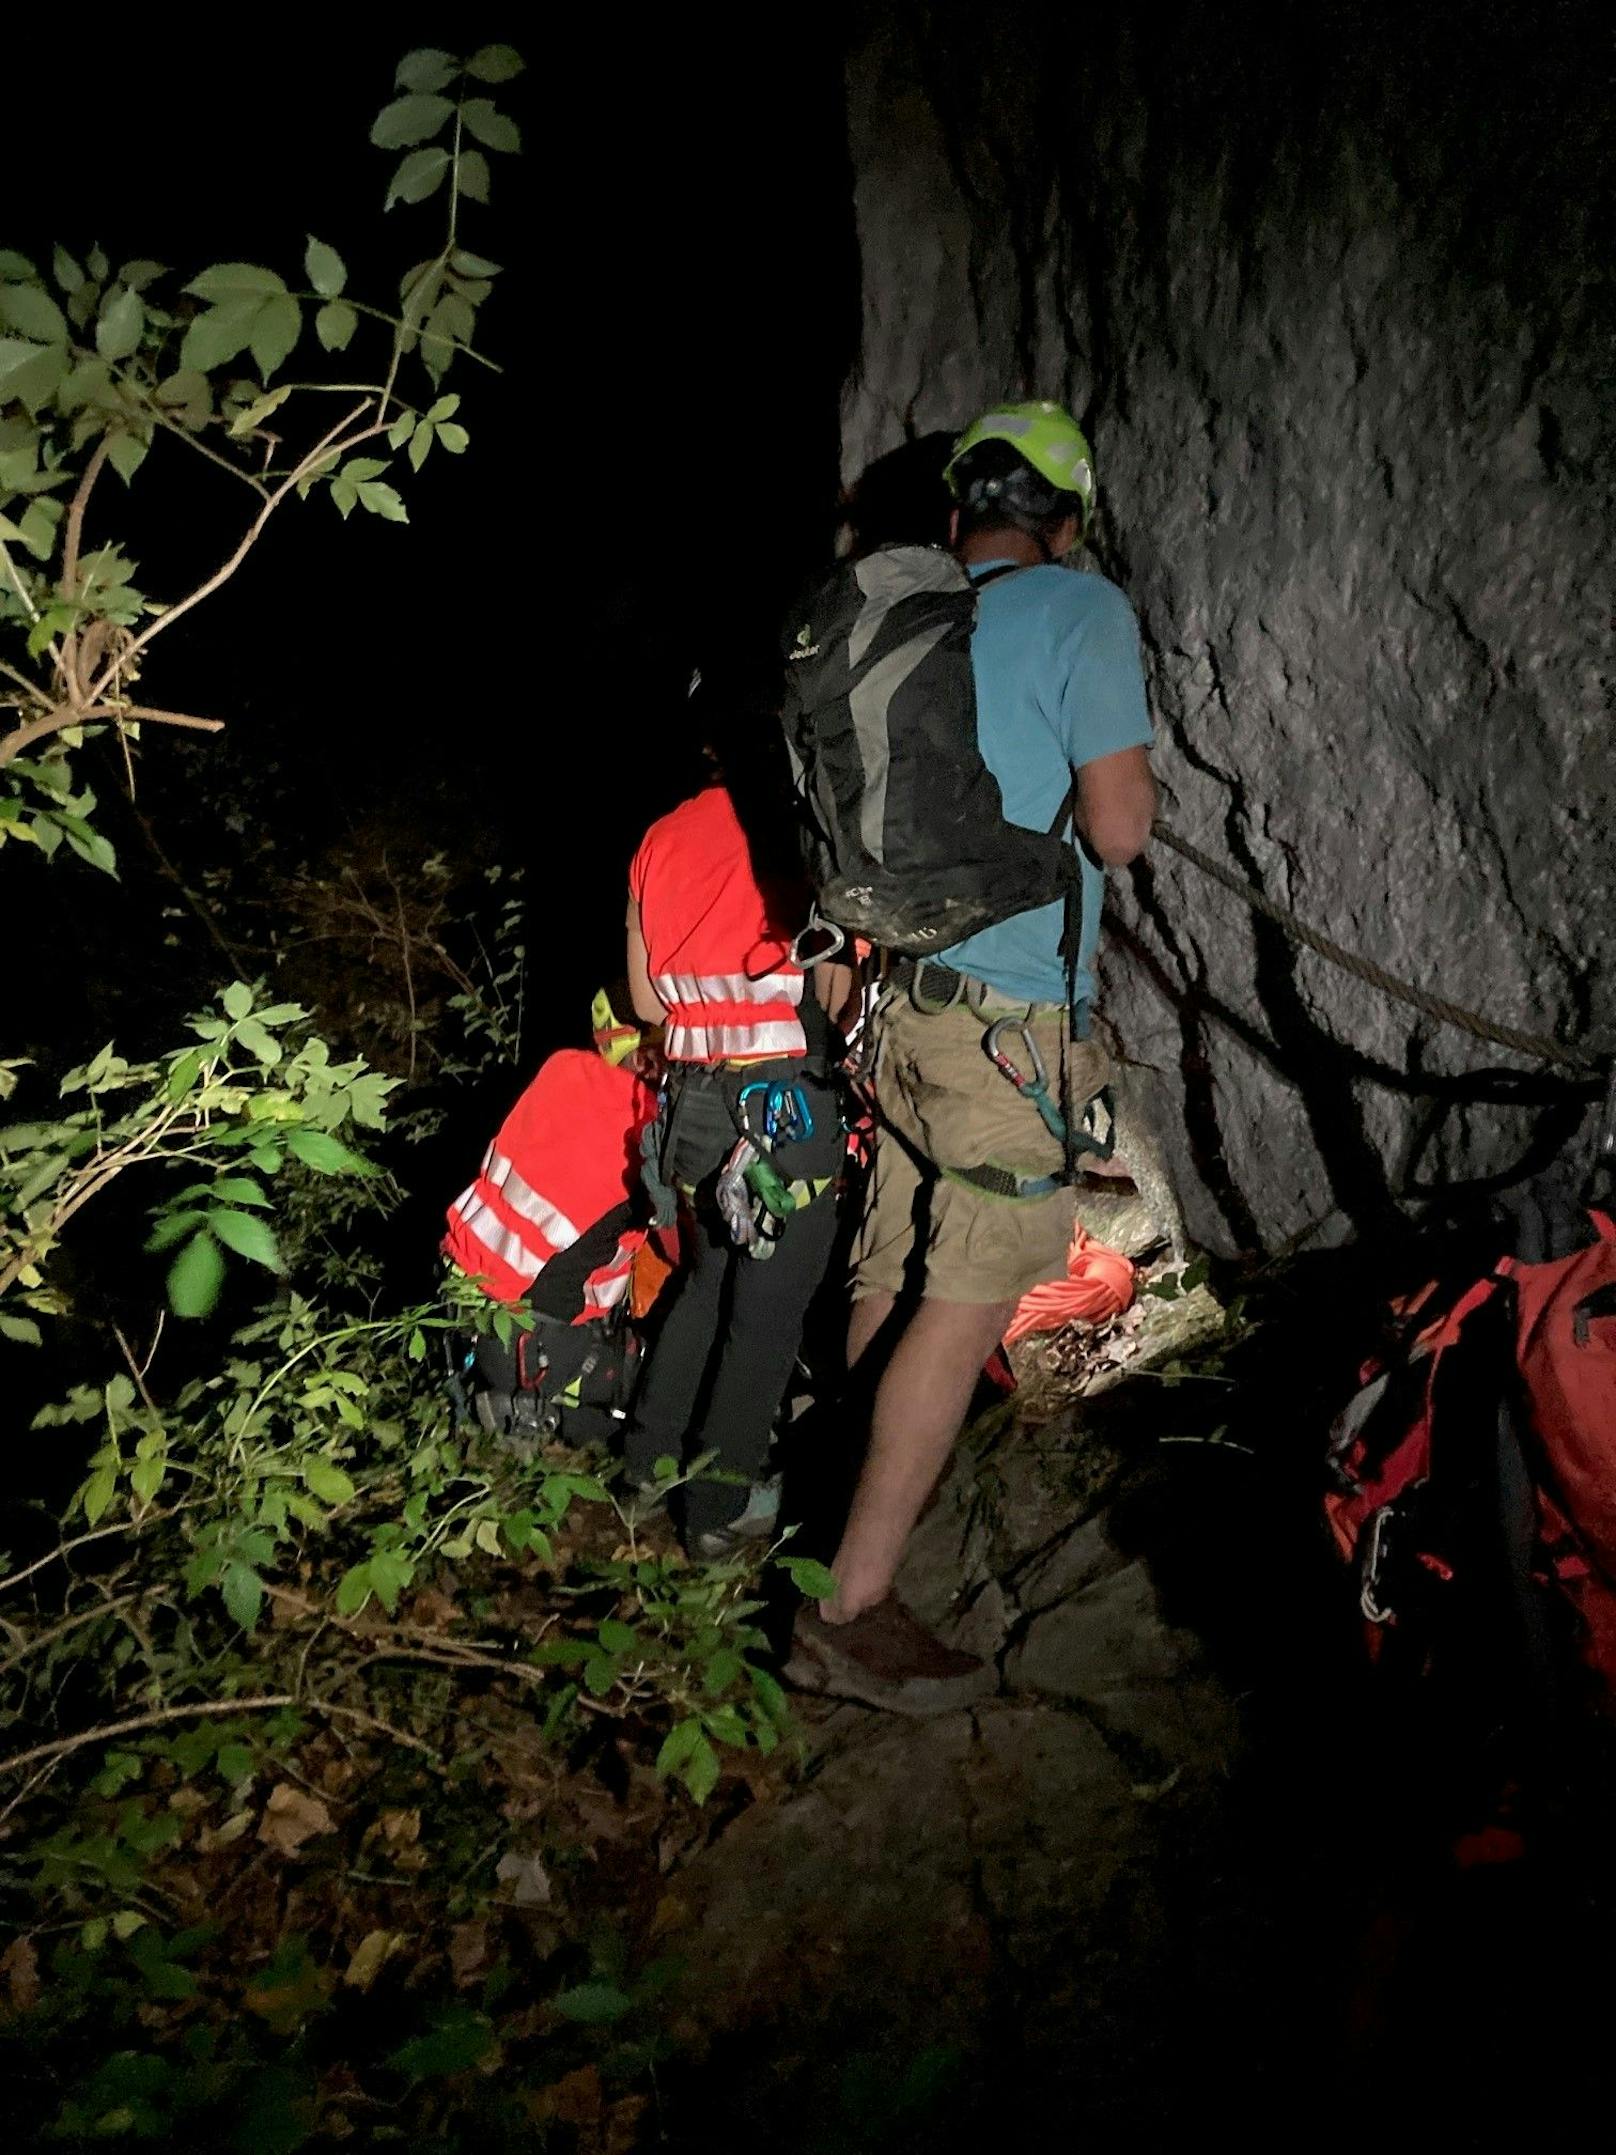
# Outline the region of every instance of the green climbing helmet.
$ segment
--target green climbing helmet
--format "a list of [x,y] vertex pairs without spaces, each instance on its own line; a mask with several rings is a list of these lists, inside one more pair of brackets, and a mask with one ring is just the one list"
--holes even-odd
[[956,468],[971,451],[987,441],[1003,441],[1055,489],[1078,497],[1085,526],[1092,510],[1095,488],[1092,451],[1077,421],[1059,403],[1045,400],[997,406],[977,418],[958,439],[944,473],[951,491],[959,498]]

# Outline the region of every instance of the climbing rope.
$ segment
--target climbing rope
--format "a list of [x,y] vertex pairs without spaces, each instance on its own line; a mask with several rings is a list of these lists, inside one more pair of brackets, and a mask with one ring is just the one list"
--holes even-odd
[[1474,1037],[1592,1078],[1605,1075],[1611,1059],[1564,1047],[1540,1035],[1494,1023],[1473,1012],[1404,981],[1311,928],[1287,908],[1157,820],[1153,836],[1282,928],[1286,934],[1338,967],[1435,1020],[1464,1031]]

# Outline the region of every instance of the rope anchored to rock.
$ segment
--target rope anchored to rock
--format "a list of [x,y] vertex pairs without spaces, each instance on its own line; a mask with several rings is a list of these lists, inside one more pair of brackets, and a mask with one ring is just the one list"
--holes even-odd
[[1293,912],[1158,820],[1152,832],[1157,839],[1278,926],[1295,941],[1397,1001],[1476,1038],[1565,1069],[1584,1079],[1600,1079],[1609,1073],[1611,1057],[1568,1048],[1541,1035],[1491,1021],[1448,1000],[1402,980],[1371,961],[1347,949],[1300,920]]

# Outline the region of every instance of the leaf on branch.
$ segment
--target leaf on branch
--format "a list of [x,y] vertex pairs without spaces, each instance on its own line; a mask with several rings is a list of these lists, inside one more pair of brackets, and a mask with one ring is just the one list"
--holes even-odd
[[525,64],[521,55],[512,46],[501,44],[490,44],[479,49],[467,63],[467,72],[478,80],[491,84],[499,84],[510,80],[523,71]]
[[344,351],[358,326],[358,316],[354,308],[344,300],[333,300],[322,306],[316,315],[315,324],[316,335],[323,349],[329,352]]
[[337,1505],[350,1501],[355,1495],[355,1485],[345,1471],[323,1456],[307,1460],[303,1469],[303,1478],[311,1493],[327,1505]]
[[182,288],[187,293],[215,304],[250,295],[261,297],[286,294],[285,281],[274,271],[254,264],[234,262],[212,265]]
[[54,249],[52,267],[57,284],[66,292],[73,293],[79,290],[85,282],[84,272],[73,256],[59,244]]
[[284,1269],[273,1231],[267,1222],[256,1215],[236,1210],[211,1210],[207,1216],[207,1225],[223,1244],[239,1255],[277,1273]]
[[486,157],[479,150],[464,150],[460,158],[458,172],[458,184],[460,193],[469,200],[486,205],[489,199],[490,173]]
[[212,415],[212,393],[205,374],[194,368],[182,368],[158,383],[155,393],[158,402],[186,425],[201,425]]
[[225,1269],[223,1255],[213,1236],[203,1226],[180,1252],[168,1274],[167,1289],[170,1304],[178,1317],[199,1318],[208,1315],[216,1304]]
[[437,442],[446,450],[455,454],[463,453],[469,445],[469,433],[465,427],[457,423],[451,422],[439,424],[436,429]]
[[125,431],[113,434],[109,446],[109,462],[127,486],[149,453],[150,436]]
[[455,250],[451,257],[450,266],[458,275],[479,279],[489,279],[501,273],[502,265],[462,248]]
[[[403,159],[395,172],[383,208],[391,209],[395,201],[414,203],[426,199],[442,181],[450,166],[449,152],[442,147],[414,150]],[[462,187],[464,192],[465,158],[461,163]]]
[[19,335],[46,344],[64,344],[68,337],[68,323],[57,303],[39,286],[27,284],[2,284],[0,288],[0,320]]
[[75,829],[64,823],[63,827],[71,850],[88,865],[117,878],[115,850],[109,841],[99,833],[87,828]]
[[439,300],[424,324],[421,335],[421,354],[423,362],[436,381],[440,379],[451,362],[457,345],[469,345],[475,330],[475,317],[470,307],[457,293],[449,292]]
[[289,1125],[285,1132],[286,1147],[306,1165],[320,1173],[371,1176],[377,1171],[373,1165],[327,1132],[297,1125]]
[[406,54],[399,63],[395,75],[395,87],[422,94],[441,91],[454,79],[459,70],[454,56],[437,48],[418,48]]
[[519,128],[488,99],[475,98],[465,101],[461,108],[462,118],[467,129],[487,147],[504,152],[518,152],[522,146]]
[[42,1343],[39,1327],[32,1318],[0,1311],[0,1336],[21,1344],[38,1345]]
[[419,471],[432,445],[434,437],[434,427],[426,421],[422,421],[414,429],[409,448],[409,462],[414,470]]
[[141,258],[127,263],[120,269],[117,281],[128,288],[140,292],[158,277],[167,273],[167,266],[152,260]]
[[80,1492],[80,1503],[87,1523],[92,1527],[96,1525],[108,1508],[115,1492],[116,1481],[115,1470],[112,1466],[103,1466],[90,1476]]
[[810,1558],[796,1557],[783,1557],[778,1560],[782,1569],[786,1572],[800,1593],[809,1598],[831,1599],[838,1591],[838,1583],[834,1575],[826,1566]]
[[[18,401],[33,417],[52,398],[69,371],[69,353],[65,344],[16,344],[14,340],[0,339],[0,399]],[[19,362],[9,356],[18,350],[23,356]]]
[[206,373],[234,359],[248,344],[264,302],[261,296],[237,297],[210,306],[188,326],[180,350],[181,370]]
[[299,339],[302,325],[301,307],[293,297],[286,296],[272,299],[263,306],[254,323],[249,341],[252,353],[262,376],[266,380],[287,358]]
[[346,283],[347,271],[341,256],[329,245],[309,234],[305,258],[305,268],[314,290],[324,298],[330,299],[341,295]]
[[244,1630],[250,1631],[255,1627],[263,1605],[264,1591],[261,1579],[251,1567],[238,1561],[226,1565],[221,1582],[221,1591],[227,1610],[236,1623]]
[[270,1201],[261,1187],[252,1177],[225,1175],[217,1177],[207,1194],[233,1205],[248,1204],[266,1208]]
[[222,991],[220,1000],[226,1015],[234,1022],[246,1016],[252,1007],[253,995],[252,989],[244,982],[234,981]]
[[241,439],[248,435],[285,402],[292,392],[288,385],[262,395],[237,415],[230,425],[229,432],[233,439]]
[[394,149],[428,141],[452,116],[455,108],[449,99],[439,94],[412,93],[395,100],[381,111],[371,129],[370,140],[377,148]]
[[405,523],[409,521],[406,507],[401,497],[393,487],[380,482],[368,481],[358,485],[358,502],[369,511],[388,521]]
[[95,332],[96,349],[103,359],[114,362],[130,356],[139,345],[145,321],[145,310],[139,295],[130,289],[113,292],[103,303]]
[[10,280],[39,281],[39,273],[33,263],[15,250],[0,248],[0,278]]
[[721,1768],[718,1756],[707,1736],[702,1734],[694,1746],[689,1760],[679,1774],[697,1805],[704,1805],[720,1778]]

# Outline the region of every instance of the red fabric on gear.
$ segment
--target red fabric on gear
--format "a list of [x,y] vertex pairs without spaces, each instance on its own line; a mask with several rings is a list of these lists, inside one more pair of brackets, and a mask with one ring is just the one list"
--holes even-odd
[[[652,978],[683,975],[717,982],[739,974],[753,980],[779,974],[797,991],[759,1002],[738,1002],[715,990],[711,999],[677,1001],[669,1005],[670,1034],[682,1024],[690,1027],[787,1023],[797,1027],[802,971],[790,961],[791,943],[809,913],[804,890],[766,891],[754,872],[750,848],[727,789],[715,784],[652,824],[634,856],[629,877]],[[776,1052],[804,1054],[806,1042]]]
[[1058,1329],[1072,1322],[1102,1323],[1128,1309],[1135,1294],[1135,1269],[1129,1258],[1097,1241],[1079,1225],[1074,1227],[1064,1278],[1037,1284],[1023,1296],[1003,1339],[1007,1346],[1034,1332]]
[[[565,1049],[550,1056],[517,1101],[496,1136],[492,1150],[510,1161],[520,1178],[569,1221],[580,1236],[634,1193],[639,1183],[641,1131],[656,1116],[656,1095],[626,1067],[613,1067],[592,1051]],[[465,1275],[480,1279],[496,1300],[519,1300],[533,1281],[492,1253],[467,1224],[460,1210],[473,1196],[536,1254],[553,1254],[549,1240],[533,1222],[516,1210],[486,1173],[481,1173],[450,1209],[442,1250]],[[590,1274],[591,1281],[604,1281],[620,1268],[620,1255]]]

